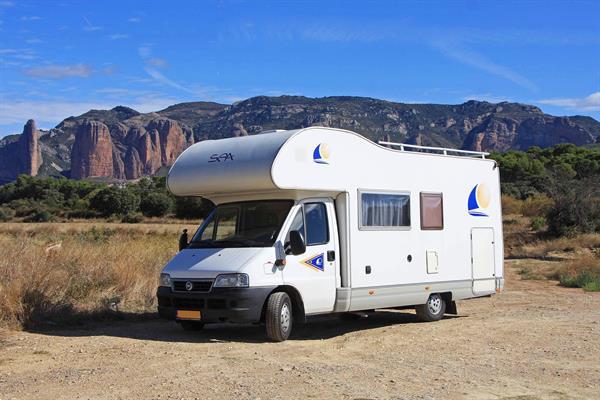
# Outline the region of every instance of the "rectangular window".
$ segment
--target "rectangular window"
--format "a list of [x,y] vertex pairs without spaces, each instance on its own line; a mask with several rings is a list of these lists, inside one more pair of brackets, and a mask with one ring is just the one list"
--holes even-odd
[[410,217],[410,194],[374,193],[360,192],[360,227],[367,229],[383,229],[402,229],[409,228],[411,224]]
[[420,196],[421,218],[421,229],[426,230],[442,230],[444,225],[443,216],[443,195],[440,193],[421,193]]
[[325,244],[329,242],[329,237],[327,216],[325,204],[321,203],[308,203],[304,205],[304,213],[306,228],[306,242],[307,246]]

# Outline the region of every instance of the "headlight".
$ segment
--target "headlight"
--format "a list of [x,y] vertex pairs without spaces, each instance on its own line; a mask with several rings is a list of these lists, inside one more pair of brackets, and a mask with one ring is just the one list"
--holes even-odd
[[249,287],[249,278],[247,274],[225,274],[223,275],[218,275],[215,280],[213,287]]
[[170,287],[172,286],[170,275],[165,273],[161,273],[160,275],[159,286]]

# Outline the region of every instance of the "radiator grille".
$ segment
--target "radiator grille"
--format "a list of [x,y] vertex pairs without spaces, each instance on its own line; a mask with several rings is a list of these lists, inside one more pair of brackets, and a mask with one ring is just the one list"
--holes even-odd
[[[173,281],[173,290],[177,292],[205,292],[203,293],[209,292],[212,286],[213,280],[186,281],[182,280],[183,281]],[[191,282],[192,286],[192,290],[187,290],[186,286],[187,282]]]

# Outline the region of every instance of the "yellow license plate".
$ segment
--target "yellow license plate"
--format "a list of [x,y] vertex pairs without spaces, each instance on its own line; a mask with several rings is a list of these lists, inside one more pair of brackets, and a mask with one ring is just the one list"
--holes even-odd
[[201,320],[201,311],[189,310],[177,310],[176,313],[176,319],[195,320]]

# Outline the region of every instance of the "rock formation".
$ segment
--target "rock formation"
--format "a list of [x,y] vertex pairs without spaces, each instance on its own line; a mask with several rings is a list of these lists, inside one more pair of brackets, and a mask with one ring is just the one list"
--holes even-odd
[[0,140],[0,181],[12,180],[20,173],[60,176],[64,175],[79,179],[93,177],[124,180],[165,173],[185,148],[200,140],[250,135],[273,129],[293,129],[311,126],[325,126],[352,130],[374,141],[383,139],[394,142],[485,151],[525,150],[531,146],[547,147],[559,143],[573,143],[579,145],[600,143],[600,123],[589,116],[553,117],[530,105],[504,102],[496,104],[471,100],[460,105],[405,104],[360,97],[338,97],[310,98],[298,96],[265,97],[259,96],[229,105],[201,102],[175,104],[161,111],[143,114],[121,105],[110,110],[92,110],[80,116],[67,118],[49,132],[39,135],[32,120],[26,125],[22,135],[12,135]]
[[86,121],[78,127],[71,153],[71,177],[75,179],[79,179],[91,177],[113,177],[113,149],[111,136],[108,127],[103,123],[96,121]]
[[28,120],[24,127],[22,134],[16,137],[14,136],[0,140],[0,183],[12,180],[21,174],[36,176],[42,163],[42,154],[39,141],[39,134],[34,120]]
[[34,120],[29,119],[24,127],[23,132],[19,138],[19,144],[20,150],[18,154],[20,163],[19,164],[19,172],[27,175],[36,176],[42,163],[42,157],[39,145],[39,134]]

